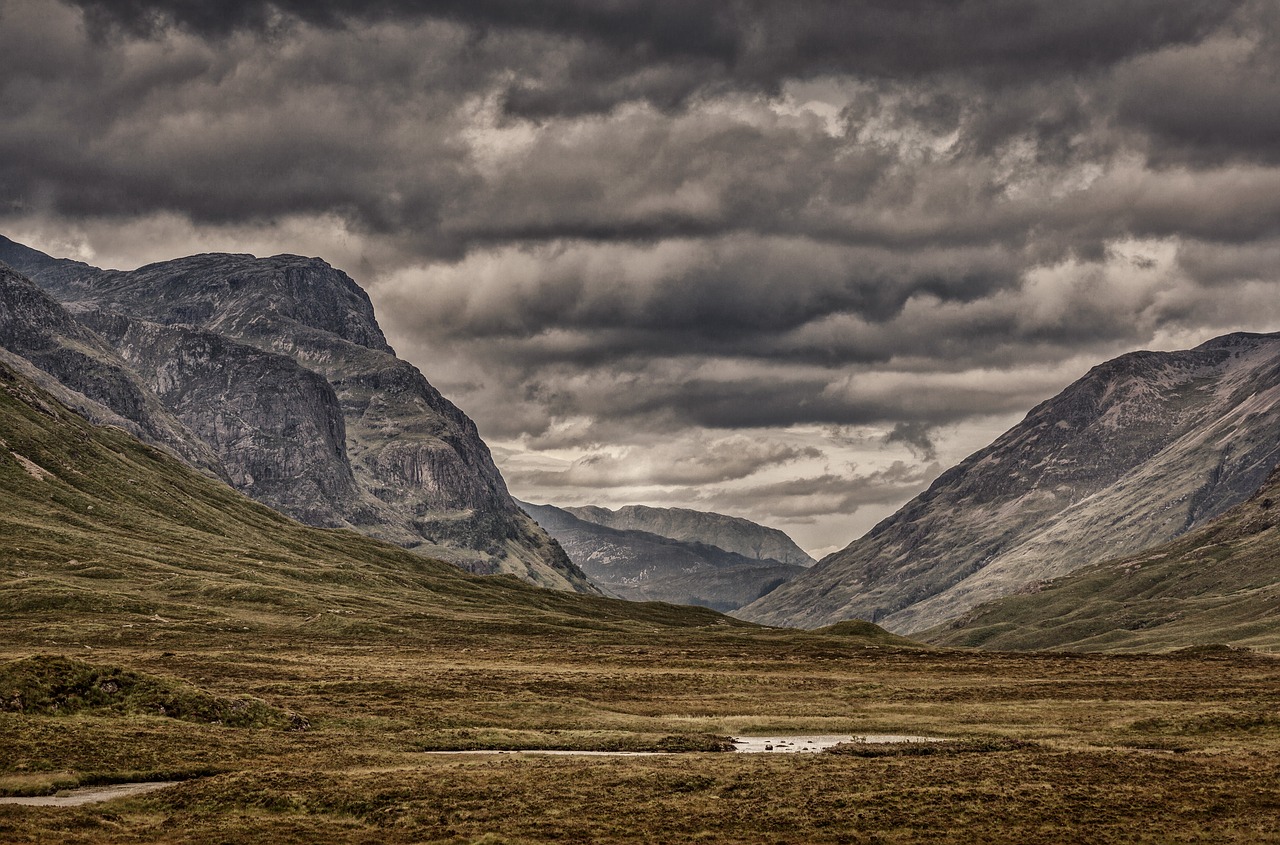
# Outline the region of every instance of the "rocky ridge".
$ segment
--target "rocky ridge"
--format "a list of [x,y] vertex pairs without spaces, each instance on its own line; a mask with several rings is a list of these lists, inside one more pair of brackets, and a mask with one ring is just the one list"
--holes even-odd
[[1222,337],[1185,352],[1136,352],[1099,365],[1063,392],[1032,410],[1020,424],[937,479],[928,489],[854,543],[736,614],[762,623],[816,627],[849,618],[871,619],[899,633],[916,632],[949,622],[976,605],[1064,575],[1083,566],[1143,549],[1198,528],[1254,493],[1280,459],[1280,335],[1238,334]]
[[612,528],[578,518],[573,509],[519,502],[520,506],[559,542],[571,558],[599,587],[618,597],[636,601],[661,601],[707,607],[724,612],[733,610],[755,600],[805,571],[800,565],[746,556],[704,543],[679,540],[644,531]]
[[658,508],[639,505],[630,505],[614,510],[596,506],[568,507],[562,509],[582,520],[622,531],[640,531],[675,540],[709,545],[755,560],[769,560],[806,567],[816,562],[784,532],[758,524],[744,518],[682,508]]
[[[201,255],[150,265],[134,271],[107,271],[49,256],[0,239],[0,259],[19,269],[62,304],[44,296],[88,345],[92,367],[109,361],[176,426],[174,438],[155,436],[125,402],[103,404],[140,427],[140,435],[190,461],[193,450],[212,456],[216,472],[247,495],[311,525],[348,528],[450,561],[479,574],[513,574],[542,586],[590,592],[594,588],[558,545],[516,506],[472,421],[433,388],[415,367],[397,358],[378,326],[368,297],[349,277],[318,259],[293,256]],[[5,332],[5,346],[60,381],[70,378],[67,367],[53,368],[27,344],[16,349]],[[32,323],[29,305],[14,300],[13,320]]]

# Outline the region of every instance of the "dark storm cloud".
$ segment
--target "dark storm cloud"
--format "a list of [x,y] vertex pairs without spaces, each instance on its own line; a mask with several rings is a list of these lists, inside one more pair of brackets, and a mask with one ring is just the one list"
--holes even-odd
[[[72,21],[33,39],[19,27],[3,44],[5,126],[0,133],[0,192],[23,208],[43,208],[76,217],[171,212],[214,223],[312,213],[338,215],[359,231],[385,235],[423,256],[452,257],[510,242],[647,242],[739,232],[901,250],[907,259],[945,247],[1004,249],[1000,268],[951,266],[904,281],[899,267],[852,269],[841,290],[815,291],[815,298],[769,303],[765,318],[793,326],[815,312],[850,309],[884,318],[917,292],[969,298],[1012,283],[1023,266],[1075,254],[1099,254],[1116,231],[1158,235],[1188,225],[1188,211],[1202,218],[1197,237],[1249,237],[1248,227],[1275,229],[1274,209],[1196,210],[1171,195],[1145,209],[1103,187],[1067,204],[1008,199],[1009,183],[1114,156],[1118,143],[1101,108],[1174,99],[1143,94],[1161,74],[1137,70],[1139,61],[1214,45],[1202,36],[1235,6],[1182,4],[1154,15],[1151,3],[1088,3],[1064,20],[1047,5],[994,3],[829,5],[673,4],[220,4],[80,3],[97,17],[152,30],[161,44],[128,40],[88,46],[64,35]],[[546,96],[558,84],[607,104],[649,98],[649,85],[668,106],[696,81],[710,97],[738,85],[704,63],[757,63],[772,80],[810,72],[801,57],[829,56],[827,72],[879,75],[847,107],[840,134],[801,120],[744,121],[736,111],[697,109],[670,118],[647,111],[597,122],[549,122],[523,150],[484,170],[462,137],[475,99],[521,90]],[[689,282],[690,296],[670,298],[672,315],[701,319],[753,299],[726,298],[713,273]],[[995,173],[990,158],[1020,138],[1032,144],[1030,160]],[[1027,66],[994,88],[970,76],[975,68],[1014,63]],[[267,37],[239,34],[281,16],[306,22]],[[951,149],[922,155],[901,138],[946,139]],[[157,22],[171,18],[194,33],[220,35],[216,45],[173,33]],[[1120,78],[1081,85],[1110,61]],[[1265,127],[1242,144],[1256,148],[1268,137]],[[699,294],[718,307],[682,307]],[[730,328],[756,317],[742,313],[725,321]]]
[[[396,304],[394,319],[401,329],[462,338],[521,339],[535,362],[549,330],[591,332],[597,340],[573,347],[551,341],[544,346],[547,356],[594,364],[603,351],[610,359],[668,349],[741,355],[784,356],[792,352],[785,335],[832,313],[858,314],[875,323],[893,318],[912,297],[928,296],[954,302],[969,302],[1016,286],[1021,257],[1001,248],[951,249],[937,247],[907,254],[882,248],[850,248],[798,238],[736,238],[683,240],[656,246],[558,250],[548,254],[518,252],[490,282],[491,255],[444,270],[425,282],[412,280],[382,290],[382,297]],[[860,357],[848,347],[832,357],[832,362]],[[413,307],[424,296],[432,300],[431,310]],[[835,350],[830,347],[809,350],[822,359]],[[884,347],[864,352],[878,357],[888,353]]]
[[1273,5],[1270,15],[1271,29],[1261,28],[1239,33],[1227,33],[1203,43],[1171,47],[1133,59],[1117,72],[1111,89],[1120,121],[1142,130],[1151,140],[1151,157],[1159,164],[1190,163],[1199,166],[1210,165],[1234,158],[1275,163],[1280,160],[1280,74],[1280,45],[1275,27],[1280,18]]
[[[813,448],[870,454],[874,465],[911,454],[918,465],[945,454],[956,427],[1026,410],[1102,359],[1138,346],[1200,341],[1208,331],[1280,326],[1274,275],[1280,248],[1280,13],[1273,1],[868,0],[864,2],[661,0],[196,2],[192,0],[0,0],[0,215],[69,242],[107,243],[112,226],[164,233],[166,243],[268,243],[276,251],[304,248],[270,233],[301,233],[313,253],[342,259],[371,294],[394,342],[492,435],[536,449],[595,454],[570,477],[535,461],[520,477],[536,486],[605,484],[738,485],[738,506],[758,512],[784,496],[795,520],[896,500],[923,480],[822,469]],[[825,425],[874,428],[857,447],[806,440]],[[809,432],[765,446],[723,438],[806,427]],[[782,468],[802,474],[809,487],[776,487]]]
[[538,3],[504,0],[235,0],[213,4],[181,0],[74,0],[95,20],[115,23],[136,32],[151,32],[170,23],[206,35],[221,36],[236,30],[274,28],[283,16],[322,26],[346,26],[352,22],[442,17],[484,29],[525,28],[585,39],[652,58],[691,57],[719,62],[741,73],[771,78],[827,73],[887,75],[918,74],[973,68],[1023,73],[1071,71],[1107,63],[1163,45],[1197,40],[1243,4],[1238,0],[1169,3],[1164,0],[1075,0],[1069,10],[1050,0],[970,0],[961,3],[944,0],[794,0],[780,3],[767,0],[622,0],[603,4],[594,0],[544,0]]
[[[446,58],[465,49],[456,30],[431,26],[413,32],[371,31],[354,38],[314,32],[283,49],[265,53],[255,39],[240,39],[215,47],[186,37],[92,47],[76,37],[75,17],[55,5],[15,2],[3,9],[6,27],[0,27],[0,101],[9,117],[0,127],[0,191],[18,207],[79,217],[136,215],[168,210],[202,222],[234,222],[310,213],[339,214],[365,230],[386,232],[414,226],[430,249],[442,204],[474,183],[450,115],[467,86]],[[421,62],[423,48],[432,49],[445,66]],[[406,165],[426,158],[434,162],[429,170]],[[410,138],[403,132],[410,120],[417,124]]]

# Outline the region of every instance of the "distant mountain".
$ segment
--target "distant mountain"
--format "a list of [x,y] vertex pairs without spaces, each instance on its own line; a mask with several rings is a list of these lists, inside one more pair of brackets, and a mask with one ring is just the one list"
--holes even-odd
[[521,507],[558,541],[571,558],[598,586],[618,597],[636,601],[656,601],[703,606],[722,611],[733,610],[756,599],[804,571],[800,565],[740,555],[709,544],[677,540],[644,531],[611,528],[578,518],[570,509],[520,502]]
[[939,644],[1009,650],[1056,649],[1089,650],[1159,650],[1217,643],[1273,650],[1280,646],[1280,481],[1277,470],[1258,492],[1208,525],[1166,544],[1120,559],[1090,566],[1048,583],[1034,585],[1022,593],[979,606],[953,622],[926,634],[926,639]]
[[[34,340],[4,332],[0,344],[67,386],[135,424],[136,433],[197,465],[212,463],[211,470],[254,499],[314,526],[350,528],[453,563],[479,574],[512,573],[540,586],[587,591],[595,589],[559,546],[515,505],[472,421],[439,394],[413,366],[397,358],[379,328],[368,297],[349,277],[320,260],[293,256],[201,255],[150,265],[131,272],[107,271],[49,256],[0,237],[0,260],[18,268],[52,296],[34,297],[8,269],[5,320],[16,326],[46,326]],[[120,386],[105,386],[98,372],[108,373]]]
[[624,531],[641,531],[676,540],[709,545],[756,560],[771,560],[804,567],[811,566],[815,561],[784,532],[763,526],[743,518],[682,508],[657,508],[631,504],[616,510],[593,506],[563,508],[569,513],[587,522]]
[[1056,397],[1034,408],[1020,424],[940,477],[928,489],[854,543],[735,615],[763,623],[815,627],[850,618],[869,619],[899,633],[917,632],[951,621],[978,605],[1096,562],[1134,552],[1194,530],[1250,496],[1280,460],[1280,335],[1233,334],[1186,352],[1134,352],[1100,365]]

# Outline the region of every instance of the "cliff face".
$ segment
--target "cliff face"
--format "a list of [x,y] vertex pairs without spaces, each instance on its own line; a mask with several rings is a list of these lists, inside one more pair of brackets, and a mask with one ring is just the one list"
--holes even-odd
[[876,621],[897,632],[919,631],[951,620],[977,605],[1095,562],[1143,549],[1202,525],[1254,492],[1280,459],[1280,335],[1229,335],[1182,353],[1132,353],[1099,366],[1058,396],[1033,409],[1022,423],[936,480],[929,489],[844,550],[829,556],[808,572],[737,614],[759,622],[814,627],[853,617]]
[[145,383],[104,339],[77,321],[66,309],[27,278],[0,263],[0,346],[12,356],[9,362],[94,423],[116,425],[156,445],[162,446],[192,465],[208,473],[225,478],[216,455],[190,431],[147,389]]
[[598,586],[619,597],[635,601],[660,601],[709,607],[723,612],[740,608],[803,572],[802,566],[770,559],[761,560],[702,543],[677,540],[644,531],[615,529],[581,519],[568,509],[523,503],[519,504],[560,543],[572,559]]
[[706,544],[755,560],[769,560],[805,567],[812,565],[815,561],[782,531],[764,526],[739,517],[681,508],[656,508],[631,504],[615,511],[600,507],[572,507],[563,509],[582,520],[622,531],[641,531],[680,541]]
[[108,343],[193,438],[215,454],[231,483],[247,494],[309,524],[348,527],[453,562],[475,573],[509,573],[546,587],[592,591],[589,581],[554,542],[517,508],[472,421],[434,389],[414,366],[396,358],[377,324],[368,297],[349,277],[319,260],[293,256],[199,255],[121,273],[53,259],[10,242],[0,244],[0,260],[12,260]]
[[346,456],[344,417],[336,395],[325,378],[298,365],[293,359],[233,341],[211,332],[179,326],[165,326],[96,310],[80,314],[83,322],[109,341],[158,398],[187,428],[217,455],[231,485],[267,505],[313,525],[331,527],[350,525],[347,515],[336,505],[357,500],[358,490]]

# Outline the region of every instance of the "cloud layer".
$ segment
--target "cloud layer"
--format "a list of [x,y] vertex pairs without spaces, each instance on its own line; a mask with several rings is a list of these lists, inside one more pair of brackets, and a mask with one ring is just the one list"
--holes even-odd
[[821,2],[417,0],[189,3],[184,0],[0,0],[0,227],[52,252],[119,266],[205,249],[321,254],[368,286],[395,346],[472,415],[498,451],[517,495],[567,504],[696,504],[749,515],[794,531],[810,549],[844,543],[929,481],[929,475],[1103,358],[1131,348],[1184,346],[1231,329],[1280,329],[1280,13],[1270,1],[964,0]]

